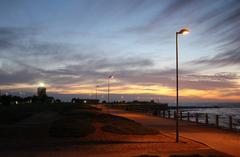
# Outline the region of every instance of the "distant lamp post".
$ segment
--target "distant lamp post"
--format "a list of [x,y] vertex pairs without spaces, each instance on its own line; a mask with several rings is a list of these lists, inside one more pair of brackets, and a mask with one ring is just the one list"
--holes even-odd
[[114,78],[113,74],[112,76],[111,74],[108,78],[108,103],[110,103],[110,79]]
[[178,86],[178,36],[179,34],[186,35],[191,31],[187,28],[184,28],[182,29],[178,32],[176,32],[176,142],[179,142],[179,117],[178,119],[179,115],[179,101]]
[[98,89],[99,85],[96,85],[96,99],[98,99]]

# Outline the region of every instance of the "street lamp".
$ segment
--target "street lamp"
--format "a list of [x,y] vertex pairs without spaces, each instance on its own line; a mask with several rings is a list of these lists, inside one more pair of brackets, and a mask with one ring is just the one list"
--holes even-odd
[[109,102],[110,99],[110,79],[115,78],[113,77],[115,76],[112,75],[108,76],[108,104],[110,101]]
[[97,91],[99,86],[100,85],[96,85],[96,100],[98,97],[97,93],[98,94],[97,92],[99,91]]
[[178,32],[176,32],[176,142],[179,142],[179,125],[178,120],[179,122],[178,114],[179,116],[178,112],[179,114],[179,101],[178,96],[179,98],[178,89],[178,36],[179,34],[186,35],[191,31],[187,28],[184,28],[182,29]]

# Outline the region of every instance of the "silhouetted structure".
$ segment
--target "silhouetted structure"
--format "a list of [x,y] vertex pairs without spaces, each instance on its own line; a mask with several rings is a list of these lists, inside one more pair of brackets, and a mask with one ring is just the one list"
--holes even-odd
[[71,102],[73,103],[84,104],[98,104],[99,103],[99,99],[87,99],[73,98]]
[[19,104],[23,102],[24,101],[23,98],[19,97],[20,96],[5,95],[1,95],[0,98],[0,104],[5,105],[3,106],[7,106],[13,104]]
[[126,105],[128,110],[144,110],[142,111],[147,110],[167,110],[168,108],[168,104],[166,103],[155,103],[152,99],[150,102],[146,101],[140,101],[134,100],[136,101],[128,102]]
[[160,106],[166,108],[168,107],[168,104],[166,103],[157,103],[153,101],[155,100],[147,101],[141,101],[135,100],[131,102],[127,102],[127,104],[134,105],[155,105]]
[[1,95],[0,98],[0,105],[6,106],[13,105],[27,104],[38,103],[60,103],[62,102],[58,99],[55,100],[54,97],[50,97],[46,95],[44,96],[37,96],[33,95],[35,96],[24,97],[24,98],[19,96],[7,95]]
[[39,97],[43,97],[47,95],[46,92],[46,87],[38,87],[37,90],[37,94]]

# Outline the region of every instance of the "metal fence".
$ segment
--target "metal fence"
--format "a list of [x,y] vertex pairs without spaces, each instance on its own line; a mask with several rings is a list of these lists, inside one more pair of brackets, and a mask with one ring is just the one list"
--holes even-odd
[[[213,126],[218,128],[222,128],[232,130],[240,131],[240,120],[235,118],[233,118],[235,117],[230,115],[226,117],[227,116],[219,115],[216,114],[216,115],[205,113],[192,113],[185,111],[180,111],[178,116],[180,120],[192,122],[206,125]],[[168,110],[153,110],[152,113],[152,115],[161,117],[166,118],[171,118],[175,119],[176,117],[176,111]]]

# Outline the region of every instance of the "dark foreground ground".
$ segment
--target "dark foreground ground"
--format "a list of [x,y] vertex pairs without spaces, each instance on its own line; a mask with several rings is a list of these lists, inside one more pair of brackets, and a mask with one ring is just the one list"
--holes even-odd
[[26,105],[21,107],[15,106],[1,108],[0,123],[0,156],[13,157],[49,157],[82,156],[86,157],[95,156],[103,157],[107,156],[112,157],[143,156],[178,156],[182,155],[193,156],[228,156],[228,155],[218,152],[201,143],[183,138],[179,144],[175,143],[173,138],[151,127],[147,127],[132,120],[117,115],[113,115],[94,107],[84,105],[68,104],[48,104],[40,106],[40,104],[30,106]]

